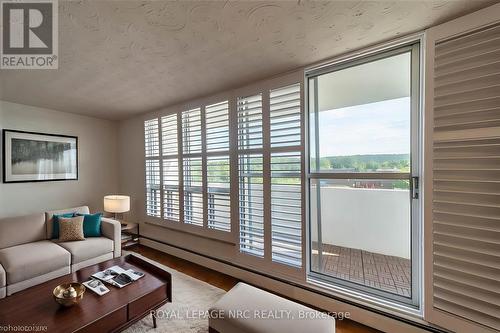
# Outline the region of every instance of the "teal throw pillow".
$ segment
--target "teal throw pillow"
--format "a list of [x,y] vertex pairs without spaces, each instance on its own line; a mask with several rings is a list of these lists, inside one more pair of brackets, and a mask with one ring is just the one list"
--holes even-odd
[[84,216],[83,228],[84,236],[85,238],[90,237],[100,237],[101,235],[101,221],[102,213],[98,213],[94,214],[77,214],[77,216]]

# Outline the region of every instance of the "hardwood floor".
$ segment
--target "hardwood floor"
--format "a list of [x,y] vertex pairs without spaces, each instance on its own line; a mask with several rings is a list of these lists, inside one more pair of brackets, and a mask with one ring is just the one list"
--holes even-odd
[[189,261],[176,257],[154,249],[141,245],[137,245],[127,249],[128,250],[133,251],[162,264],[183,273],[227,291],[240,281],[230,276],[193,263]]
[[[154,249],[140,245],[136,245],[128,249],[129,251],[133,251],[162,264],[183,273],[227,291],[239,282],[239,280],[233,277],[227,275],[190,262],[170,255]],[[376,330],[353,321],[351,320],[346,319],[342,320],[336,320],[336,333],[376,333],[381,331]]]

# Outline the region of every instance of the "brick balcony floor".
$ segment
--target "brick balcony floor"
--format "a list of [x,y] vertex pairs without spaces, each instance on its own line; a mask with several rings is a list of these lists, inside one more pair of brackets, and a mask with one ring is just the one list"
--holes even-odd
[[314,244],[315,251],[313,248],[312,261],[312,269],[323,274],[389,292],[406,297],[411,297],[411,265],[410,260],[403,258],[375,253],[356,249],[327,244],[323,244],[322,266],[318,268],[318,262],[319,258],[317,248]]

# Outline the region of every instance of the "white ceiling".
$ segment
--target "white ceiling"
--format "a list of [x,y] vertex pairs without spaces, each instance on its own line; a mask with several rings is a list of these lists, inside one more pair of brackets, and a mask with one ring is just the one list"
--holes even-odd
[[364,46],[419,30],[484,7],[497,1],[452,0],[448,1],[331,1],[327,2],[285,1],[59,1],[59,70],[0,70],[0,99],[8,101],[111,119],[122,119],[141,113],[238,86],[334,56]]

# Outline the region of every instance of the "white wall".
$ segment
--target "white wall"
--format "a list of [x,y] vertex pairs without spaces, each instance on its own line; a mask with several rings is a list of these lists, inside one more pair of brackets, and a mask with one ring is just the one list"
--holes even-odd
[[[81,205],[89,205],[92,211],[103,211],[102,203],[104,195],[118,191],[118,164],[117,123],[110,121],[8,102],[0,101],[0,128],[57,134],[78,136],[79,152],[79,179],[75,181],[60,181],[32,183],[17,183],[7,184],[0,182],[0,218],[4,217],[21,215],[54,209],[71,207]],[[2,160],[0,169],[4,167]]]
[[[410,204],[408,191],[402,190],[321,187],[322,228],[322,243],[364,250],[377,253],[405,258],[410,258]],[[317,240],[316,210],[313,209],[311,223],[312,239]],[[311,191],[311,204],[315,206],[316,198],[315,191]]]
[[121,120],[118,133],[119,147],[119,172],[120,186],[119,191],[123,194],[130,196],[131,203],[130,212],[125,214],[125,219],[135,222],[143,222],[145,218],[145,173],[144,150],[144,125],[142,117],[136,117],[131,119],[122,121]]

